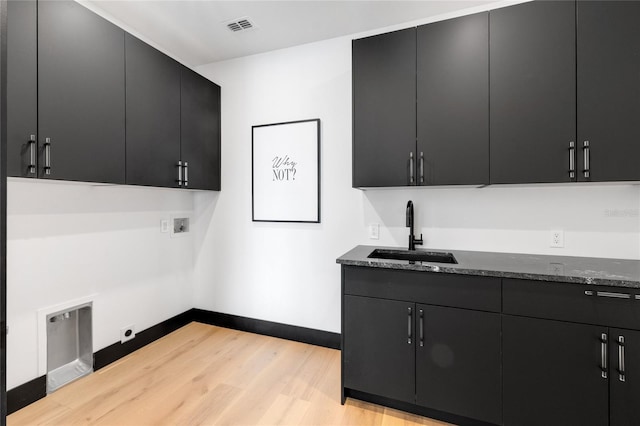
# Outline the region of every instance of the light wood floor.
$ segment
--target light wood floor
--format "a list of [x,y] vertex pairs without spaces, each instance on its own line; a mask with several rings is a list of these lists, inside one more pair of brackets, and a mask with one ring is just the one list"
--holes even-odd
[[49,424],[58,425],[175,425],[273,425],[278,424],[317,425],[422,425],[441,426],[445,423],[350,399],[344,406],[340,404],[340,351],[196,323],[192,323],[171,334],[9,416],[8,426]]

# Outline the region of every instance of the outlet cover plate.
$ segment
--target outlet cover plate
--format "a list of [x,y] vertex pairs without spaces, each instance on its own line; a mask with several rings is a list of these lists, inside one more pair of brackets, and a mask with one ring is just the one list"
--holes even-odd
[[120,333],[121,339],[121,343],[124,343],[135,338],[136,333],[135,332],[135,325],[131,325],[121,328]]
[[373,223],[369,225],[369,238],[371,239],[378,240],[379,238],[379,224],[375,223]]
[[550,247],[555,248],[560,248],[564,247],[564,234],[562,230],[552,230],[550,234]]

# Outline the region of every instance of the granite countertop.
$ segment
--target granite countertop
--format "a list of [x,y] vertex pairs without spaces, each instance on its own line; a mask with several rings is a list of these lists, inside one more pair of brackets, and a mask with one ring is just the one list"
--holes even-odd
[[375,259],[366,257],[375,249],[407,249],[403,247],[358,246],[338,258],[336,262],[343,265],[405,270],[511,278],[583,284],[600,285],[633,288],[640,288],[640,261],[634,260],[578,257],[524,254],[429,249],[419,251],[452,253],[459,264],[447,264],[424,262],[411,262],[404,260]]

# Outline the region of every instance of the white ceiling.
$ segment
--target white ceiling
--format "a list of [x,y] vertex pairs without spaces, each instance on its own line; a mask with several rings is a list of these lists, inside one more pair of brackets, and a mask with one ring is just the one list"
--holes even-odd
[[[403,0],[383,1],[355,0],[314,1],[298,0],[281,1],[261,0],[242,0],[230,1],[208,0],[84,0],[90,8],[123,24],[188,64],[194,66],[278,49],[386,27],[494,2],[494,0],[453,0],[443,1],[429,0],[407,1]],[[248,16],[257,28],[246,32],[233,33],[226,26],[227,21]]]

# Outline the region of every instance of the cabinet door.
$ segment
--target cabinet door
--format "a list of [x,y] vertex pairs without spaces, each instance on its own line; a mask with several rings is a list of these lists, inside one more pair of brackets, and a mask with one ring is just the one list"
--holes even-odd
[[640,40],[640,1],[579,1],[577,7],[577,59],[578,148],[582,150],[586,140],[589,145],[589,173],[585,173],[584,154],[579,152],[578,180],[609,181],[640,180],[640,171],[637,160],[640,156],[640,126],[637,121],[640,116],[640,55],[637,50]]
[[177,62],[145,43],[127,33],[125,37],[126,65],[126,156],[126,182],[130,184],[170,187],[178,187],[178,161],[180,161],[180,67]]
[[570,142],[575,142],[576,123],[575,36],[575,3],[567,1],[535,1],[490,11],[490,145],[491,183],[514,183],[567,182],[572,180],[569,173],[570,161]]
[[640,388],[640,332],[620,329],[610,329],[610,346],[611,350],[610,363],[611,368],[610,381],[610,426],[617,426],[636,425],[640,424]]
[[30,140],[37,141],[37,30],[36,26],[37,18],[37,8],[35,0],[7,1],[7,146],[7,175],[18,177],[37,177],[37,168],[29,166],[37,163],[37,145]]
[[500,314],[424,305],[417,305],[416,386],[416,400],[419,405],[495,424],[501,424],[502,415],[501,350],[501,329]]
[[[416,28],[408,29],[362,39],[354,40],[352,53],[353,97],[353,187],[403,186],[415,184],[416,140]],[[413,155],[412,162],[409,155]]]
[[488,184],[489,180],[489,56],[488,12],[421,26],[417,30],[417,125],[418,185],[475,184]]
[[344,361],[343,370],[345,387],[352,389],[411,403],[415,402],[415,356],[414,351],[415,333],[413,320],[415,306],[411,303],[355,296],[344,296]]
[[181,67],[181,160],[188,165],[188,178],[184,186],[188,188],[199,189],[220,190],[220,87],[186,67]]
[[[40,1],[38,5],[38,111],[40,151],[39,162],[40,177],[56,179],[98,182],[125,183],[125,102],[124,69],[124,31],[73,1]],[[50,175],[46,168],[46,147],[43,143],[50,137]]]
[[560,425],[600,426],[608,424],[609,419],[608,412],[609,380],[602,377],[602,351],[601,334],[607,333],[607,328],[580,324],[503,315],[503,414],[504,425]]

